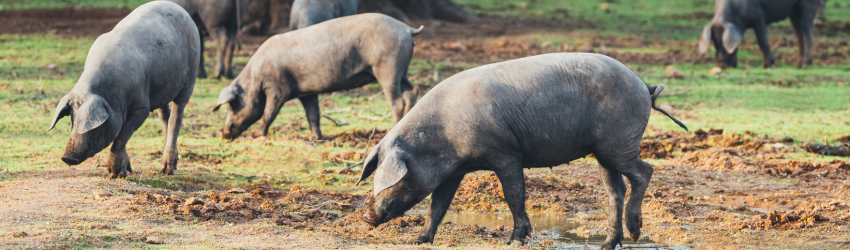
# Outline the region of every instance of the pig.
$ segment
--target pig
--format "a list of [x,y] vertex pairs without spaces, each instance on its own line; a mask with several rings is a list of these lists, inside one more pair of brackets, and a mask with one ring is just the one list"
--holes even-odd
[[79,164],[112,144],[106,165],[107,170],[112,178],[125,177],[132,171],[126,145],[133,133],[141,126],[152,111],[158,109],[165,139],[161,172],[172,175],[177,166],[178,155],[176,143],[185,107],[191,97],[198,69],[201,50],[200,38],[195,25],[188,13],[177,4],[163,1],[155,1],[140,6],[117,24],[113,30],[98,37],[90,49],[83,71],[77,83],[70,92],[59,101],[49,130],[53,129],[58,121],[65,116],[72,116],[72,130],[61,160],[69,165]]
[[290,30],[295,30],[307,27],[319,23],[336,18],[353,15],[357,14],[359,0],[295,0],[292,5],[289,26]]
[[[213,72],[210,78],[217,79],[224,77],[228,79],[233,79],[232,63],[234,51],[236,47],[238,31],[240,30],[242,14],[246,0],[167,0],[178,4],[184,8],[190,15],[197,26],[198,32],[209,36],[213,39],[216,46],[217,58]],[[204,67],[204,59],[202,53],[200,56],[200,66],[197,77],[204,78],[208,76]]]
[[465,174],[481,170],[494,171],[503,186],[504,197],[514,218],[514,230],[508,242],[522,243],[532,230],[525,208],[525,192],[523,168],[551,167],[567,163],[593,153],[600,163],[605,187],[609,198],[609,233],[601,248],[612,249],[623,240],[622,225],[625,185],[622,175],[626,176],[631,184],[631,196],[625,209],[626,225],[634,241],[639,238],[642,225],[641,203],[653,172],[653,167],[640,158],[640,142],[652,109],[658,110],[687,130],[686,126],[655,105],[655,100],[663,89],[663,85],[648,86],[625,65],[605,55],[578,53],[557,53],[534,56],[482,66],[458,73],[435,86],[419,102],[373,149],[364,160],[362,173],[358,184],[375,172],[373,195],[362,212],[361,219],[371,225],[376,226],[402,214],[430,194],[432,198],[427,225],[412,242],[419,243],[433,242],[434,236]]
[[266,136],[271,125],[282,106],[288,100],[298,98],[304,107],[309,125],[315,139],[323,139],[319,125],[320,117],[318,94],[357,88],[377,80],[381,86],[392,110],[394,122],[398,122],[415,104],[418,88],[409,81],[407,73],[413,50],[414,38],[425,28],[414,29],[401,22],[382,14],[368,13],[334,19],[302,29],[273,36],[262,44],[245,68],[229,86],[221,90],[215,110],[227,102],[230,106],[221,136],[224,140],[236,138],[251,125],[262,117],[263,121],[262,136]]
[[775,61],[770,49],[767,28],[769,24],[790,18],[792,26],[796,34],[800,57],[798,65],[801,68],[812,64],[812,48],[814,32],[814,20],[824,7],[826,0],[716,0],[715,7],[715,15],[709,24],[704,27],[697,50],[701,55],[706,53],[713,42],[716,51],[715,60],[720,68],[737,67],[737,48],[741,43],[745,30],[752,28],[755,32],[758,44],[763,54],[765,68],[775,67]]

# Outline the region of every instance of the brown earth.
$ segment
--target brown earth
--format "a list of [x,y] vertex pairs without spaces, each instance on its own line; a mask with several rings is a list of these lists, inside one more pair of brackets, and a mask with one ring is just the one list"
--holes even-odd
[[[417,37],[417,44],[413,58],[443,62],[484,64],[545,53],[560,52],[590,52],[604,54],[627,64],[666,65],[680,63],[694,63],[713,64],[713,59],[696,54],[696,38],[692,41],[673,41],[649,40],[634,36],[619,37],[615,36],[571,32],[572,30],[592,28],[592,24],[570,22],[560,19],[532,18],[483,17],[481,21],[464,24],[436,21],[418,21],[410,24],[414,26],[426,25],[425,31]],[[0,11],[0,34],[55,34],[65,37],[96,36],[109,31],[125,16],[132,10],[128,9],[94,8],[86,9],[61,8],[59,9],[6,10]],[[835,42],[818,38],[814,47],[816,63],[830,65],[841,64],[850,58],[846,40]],[[796,48],[794,39],[790,37],[776,37],[770,40],[774,50],[776,62],[782,64],[797,64],[798,52],[779,52],[778,48]],[[573,38],[579,38],[582,42],[554,47],[551,42],[525,39],[521,36],[533,32],[545,32],[565,34]],[[251,56],[269,36],[255,36],[244,34],[239,39],[243,49],[238,54],[245,56]],[[642,53],[617,51],[621,48],[639,48],[648,46],[678,48],[656,53]],[[824,29],[844,29],[845,23],[828,22],[823,25]],[[756,50],[754,41],[746,40],[741,47]],[[212,47],[207,53],[213,55]],[[751,62],[757,66],[761,62]],[[705,14],[694,14],[701,17]]]

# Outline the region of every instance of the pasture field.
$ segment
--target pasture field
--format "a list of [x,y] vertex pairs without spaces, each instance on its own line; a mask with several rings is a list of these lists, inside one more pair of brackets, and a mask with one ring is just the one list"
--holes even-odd
[[[359,221],[352,212],[362,207],[371,193],[371,179],[355,187],[361,168],[353,165],[393,127],[388,106],[377,84],[320,96],[322,113],[333,119],[321,119],[325,141],[312,141],[303,109],[297,99],[287,103],[273,124],[268,137],[256,137],[259,124],[233,142],[218,138],[226,113],[211,111],[220,90],[231,83],[227,80],[199,79],[187,109],[178,143],[180,161],[175,176],[160,175],[163,136],[158,116],[153,113],[127,144],[134,172],[124,179],[109,179],[105,170],[106,150],[75,167],[60,162],[70,130],[70,119],[61,120],[53,131],[47,132],[56,104],[75,84],[82,71],[89,48],[99,34],[106,32],[126,13],[146,0],[0,0],[0,199],[0,248],[152,248],[156,249],[243,248],[325,249],[330,248],[471,249],[572,247],[593,249],[605,233],[607,201],[596,162],[591,156],[566,166],[526,170],[527,207],[532,214],[558,214],[579,225],[564,233],[538,229],[527,247],[504,246],[513,224],[445,223],[437,234],[434,245],[417,246],[407,244],[422,227],[429,197],[408,214],[374,229]],[[486,64],[544,53],[565,52],[601,52],[625,63],[649,84],[666,84],[658,103],[692,129],[687,133],[657,111],[652,113],[640,155],[657,169],[644,201],[644,243],[666,247],[704,249],[848,249],[850,245],[850,163],[847,158],[809,153],[802,148],[809,143],[850,144],[850,48],[850,2],[829,1],[817,28],[814,67],[796,68],[797,49],[788,21],[772,25],[769,32],[778,67],[765,70],[752,32],[748,32],[739,52],[740,67],[712,74],[713,59],[695,54],[701,28],[711,19],[714,1],[646,0],[527,1],[455,0],[471,11],[483,15],[481,22],[466,24],[415,20],[410,26],[426,25],[426,31],[416,38],[416,48],[408,77],[426,93],[439,81],[463,70]],[[492,214],[509,216],[498,179],[488,171],[467,175],[451,208],[461,216]],[[242,47],[234,61],[237,74],[267,36],[242,35]],[[36,21],[55,19],[56,13],[79,13],[60,25]],[[206,41],[206,69],[211,73],[215,45]],[[4,14],[15,12],[30,18],[16,23]],[[668,66],[682,72],[682,78],[669,78]]]

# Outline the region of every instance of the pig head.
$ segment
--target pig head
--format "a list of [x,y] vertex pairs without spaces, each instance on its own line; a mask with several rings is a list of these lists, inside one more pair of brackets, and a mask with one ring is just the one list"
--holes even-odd
[[110,105],[103,97],[93,94],[82,94],[72,93],[62,98],[57,106],[53,120],[48,131],[53,129],[58,121],[66,116],[72,116],[72,128],[70,136],[61,160],[69,165],[77,165],[104,149],[117,137],[122,122],[119,115],[114,112]]

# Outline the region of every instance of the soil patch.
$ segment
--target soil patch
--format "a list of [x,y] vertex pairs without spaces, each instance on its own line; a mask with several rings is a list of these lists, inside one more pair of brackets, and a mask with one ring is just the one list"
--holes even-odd
[[0,34],[8,34],[12,33],[23,34],[37,34],[42,33],[58,35],[65,37],[92,36],[98,36],[111,30],[121,20],[133,10],[124,8],[57,8],[55,9],[37,9],[15,10],[6,10],[0,11]]

